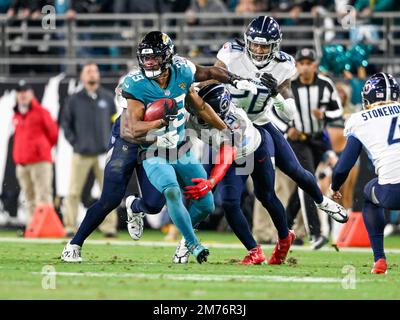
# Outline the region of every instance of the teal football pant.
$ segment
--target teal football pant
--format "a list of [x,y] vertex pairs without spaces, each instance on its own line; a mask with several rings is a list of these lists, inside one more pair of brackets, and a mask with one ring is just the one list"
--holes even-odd
[[188,152],[174,162],[168,162],[165,158],[159,157],[153,157],[143,161],[143,167],[150,181],[157,190],[164,194],[170,216],[172,220],[186,240],[188,248],[192,248],[200,243],[194,233],[193,227],[203,220],[214,211],[214,202],[212,193],[210,192],[198,200],[192,200],[189,206],[189,212],[183,203],[181,188],[183,189],[185,186],[194,185],[192,178],[202,178],[207,179],[207,175],[205,170],[201,164],[189,150]]

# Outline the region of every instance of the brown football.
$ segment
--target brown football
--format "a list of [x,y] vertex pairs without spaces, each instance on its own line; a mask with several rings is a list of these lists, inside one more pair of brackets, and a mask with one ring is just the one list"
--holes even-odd
[[163,118],[167,109],[173,107],[173,103],[174,103],[173,99],[167,98],[164,98],[157,100],[149,104],[148,105],[145,111],[144,117],[144,121],[149,121],[158,120]]

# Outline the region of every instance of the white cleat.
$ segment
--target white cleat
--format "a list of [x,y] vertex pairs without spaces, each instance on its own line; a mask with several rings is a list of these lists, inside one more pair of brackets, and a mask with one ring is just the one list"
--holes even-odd
[[61,255],[61,260],[65,262],[77,263],[82,262],[81,253],[81,247],[78,245],[70,244],[70,241],[69,241],[64,248]]
[[340,223],[344,223],[348,221],[349,217],[348,216],[347,210],[342,206],[327,197],[323,196],[323,202],[320,204],[316,204],[317,208],[325,212],[336,221]]
[[184,238],[182,238],[175,251],[173,258],[173,263],[178,264],[184,264],[188,263],[190,252],[188,248],[186,246],[186,242]]
[[137,213],[133,212],[131,208],[131,206],[133,202],[136,198],[135,196],[128,196],[126,199],[126,205],[128,221],[127,222],[127,228],[130,235],[132,239],[136,241],[140,239],[142,237],[143,233],[143,226],[144,224],[143,219],[145,215],[143,212]]

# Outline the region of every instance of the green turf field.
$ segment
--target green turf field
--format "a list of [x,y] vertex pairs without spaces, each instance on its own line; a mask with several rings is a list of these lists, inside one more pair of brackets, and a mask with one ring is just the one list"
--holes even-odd
[[[211,254],[207,263],[198,265],[193,258],[188,265],[172,265],[171,260],[175,247],[175,243],[162,242],[164,234],[146,230],[142,239],[138,242],[130,241],[127,235],[122,233],[117,241],[105,241],[96,233],[85,246],[82,254],[84,262],[80,264],[68,264],[60,262],[59,257],[66,239],[57,239],[52,243],[27,242],[15,236],[15,232],[0,232],[0,299],[197,299],[400,299],[400,237],[391,237],[386,239],[386,249],[396,249],[387,254],[389,266],[388,274],[383,276],[371,275],[372,255],[369,251],[363,252],[335,251],[332,247],[319,251],[310,251],[305,247],[292,247],[287,264],[280,266],[242,266],[236,264],[246,253],[245,249],[240,247],[237,239],[229,233],[198,232],[202,241],[209,244]],[[272,250],[272,246],[264,246],[265,255],[269,255]],[[343,273],[343,269],[350,270],[350,273]],[[45,272],[56,272],[51,274]]]

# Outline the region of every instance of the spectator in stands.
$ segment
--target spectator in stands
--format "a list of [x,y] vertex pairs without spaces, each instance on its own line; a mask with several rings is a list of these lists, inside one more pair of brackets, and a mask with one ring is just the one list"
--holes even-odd
[[394,11],[397,9],[399,9],[400,5],[399,1],[395,0],[381,0],[377,1],[363,0],[356,0],[354,3],[354,7],[361,17],[362,16],[369,16],[374,12]]
[[[66,13],[67,18],[74,19],[77,14],[90,14],[113,13],[113,7],[112,9],[113,1],[101,0],[68,0],[71,1],[70,6]],[[106,56],[112,54],[113,47],[108,47],[103,45],[98,47],[82,46],[77,48],[77,57],[83,57]],[[86,41],[112,39],[111,35],[106,33],[102,34],[86,32],[77,35],[79,41],[85,42]],[[98,23],[94,20],[85,21],[80,19],[77,23],[78,26],[91,27],[96,27]],[[103,22],[102,23],[103,27],[107,25],[111,27],[113,23],[112,21]],[[104,66],[100,65],[100,70],[106,69]]]
[[334,0],[303,0],[301,1],[292,1],[292,6],[290,10],[290,14],[292,18],[292,19],[296,20],[301,12],[310,12],[314,15],[322,8],[328,9],[332,9],[333,11],[334,4]]
[[[362,0],[356,0],[354,3],[354,7],[358,15],[357,25],[352,28],[350,32],[350,37],[353,43],[361,43],[365,38],[369,42],[377,41],[381,39],[380,33],[379,26],[383,24],[382,19],[371,19],[371,15],[375,12],[386,12],[384,11],[394,12],[400,9],[400,2],[397,0],[382,0],[378,1]],[[386,50],[383,42],[379,46],[382,51]]]
[[113,3],[113,12],[116,13],[154,13],[158,12],[157,4],[158,0],[134,0],[136,1],[128,0],[114,0]]
[[235,8],[235,12],[243,14],[244,13],[253,13],[265,11],[267,7],[266,8],[266,4],[264,1],[254,0],[240,0],[236,6]]
[[52,188],[53,176],[53,171],[51,149],[56,144],[58,136],[58,126],[46,109],[42,107],[35,97],[32,88],[23,81],[21,81],[16,88],[16,104],[13,118],[15,129],[13,151],[13,158],[16,165],[16,175],[21,189],[24,194],[28,208],[29,215],[27,225],[32,216],[37,205],[42,204],[53,205],[53,192]]
[[[226,5],[220,0],[192,0],[191,6],[186,12],[186,20],[189,25],[193,25],[206,26],[208,25],[213,26],[224,25],[224,20],[220,18],[212,18],[208,19],[203,17],[198,19],[195,14],[204,13],[224,13],[228,12]],[[219,44],[214,47],[216,48],[210,47],[193,45],[189,53],[189,57],[194,57],[198,55],[202,52],[207,53],[211,50],[217,51],[221,45]],[[198,32],[194,32],[190,34],[191,40],[202,39],[214,39],[219,37],[218,32],[208,32],[200,31]]]
[[[93,170],[96,178],[100,186],[102,186],[103,180],[103,168],[104,164],[100,164],[101,156],[107,151],[109,135],[112,125],[112,120],[116,110],[113,93],[100,86],[100,73],[97,65],[93,63],[87,63],[83,68],[81,72],[81,80],[84,86],[82,90],[70,96],[63,111],[62,124],[66,138],[72,146],[74,151],[71,167],[71,178],[70,182],[69,193],[65,201],[64,222],[69,238],[75,233],[77,228],[77,213],[82,191],[90,171]],[[100,229],[106,236],[115,236],[117,220],[116,211],[107,216]]]
[[176,13],[180,12],[184,12],[188,9],[191,4],[191,0],[166,0],[164,1],[170,4],[171,12],[176,12]]
[[38,5],[39,1],[18,0],[12,0],[8,10],[7,13],[8,18],[11,18],[17,15],[21,18],[28,18],[32,12],[33,12],[39,9]]
[[11,0],[0,0],[0,14],[4,14],[7,13],[8,10],[10,6],[11,2]]

